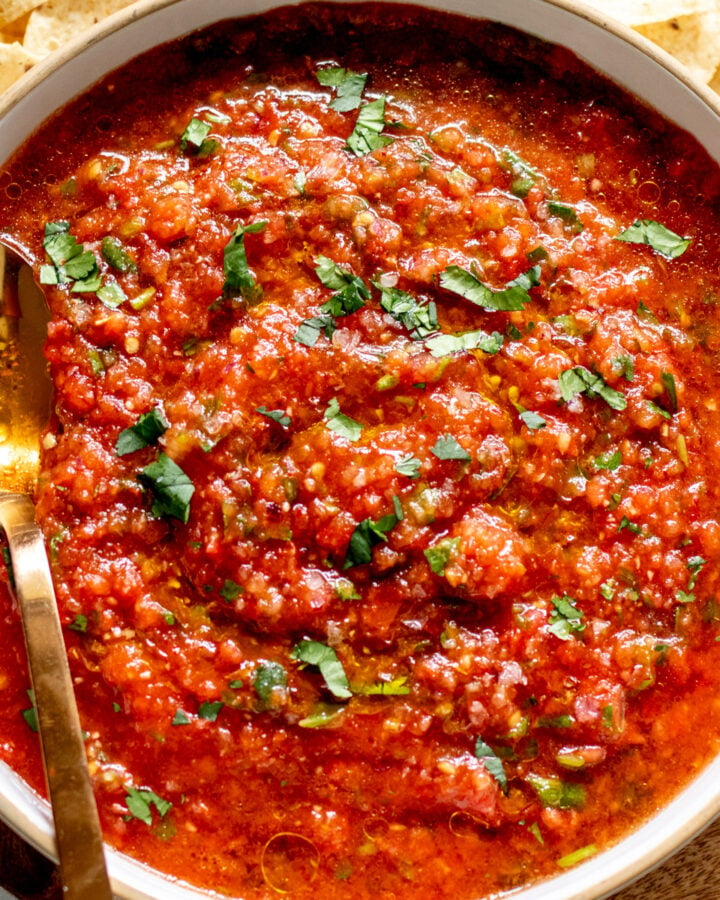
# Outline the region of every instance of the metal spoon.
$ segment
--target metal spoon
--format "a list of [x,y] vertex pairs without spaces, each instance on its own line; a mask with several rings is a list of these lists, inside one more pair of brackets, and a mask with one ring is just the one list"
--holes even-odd
[[23,626],[49,797],[52,808],[63,893],[65,900],[111,900],[112,894],[106,867],[99,819],[88,771],[84,744],[44,541],[35,521],[35,508],[30,498],[38,473],[41,428],[47,423],[51,391],[42,349],[46,334],[47,312],[43,297],[16,255],[0,244],[0,284],[4,289],[0,299],[0,526],[5,532],[10,553],[15,591]]

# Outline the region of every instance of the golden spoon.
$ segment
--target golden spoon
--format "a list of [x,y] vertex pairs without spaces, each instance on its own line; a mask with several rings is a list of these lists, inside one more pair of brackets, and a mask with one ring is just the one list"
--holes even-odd
[[105,862],[100,824],[89,775],[82,734],[43,537],[35,522],[35,509],[30,497],[38,474],[40,433],[48,418],[51,389],[42,352],[47,318],[44,299],[16,255],[0,244],[0,371],[0,528],[5,532],[11,560],[15,593],[22,621],[49,797],[52,809],[64,900],[111,900],[112,894]]

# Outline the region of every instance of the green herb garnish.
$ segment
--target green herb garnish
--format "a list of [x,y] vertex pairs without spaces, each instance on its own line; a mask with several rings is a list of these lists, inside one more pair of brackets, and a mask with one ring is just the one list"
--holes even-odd
[[386,100],[384,96],[360,106],[358,116],[354,128],[346,143],[346,149],[352,152],[356,157],[362,157],[393,142],[393,138],[381,133],[386,126],[385,115]]
[[208,137],[211,130],[211,124],[193,116],[180,137],[180,147],[182,151],[190,150],[200,156],[208,156],[218,147],[218,141]]
[[620,450],[596,456],[593,462],[596,469],[612,471],[616,470],[623,460],[622,454]]
[[346,557],[343,568],[347,569],[354,566],[369,563],[372,559],[372,548],[380,543],[387,541],[387,533],[403,519],[403,511],[398,497],[393,497],[394,512],[386,515],[376,522],[369,518],[362,521],[354,530],[351,536]]
[[324,419],[328,428],[339,435],[353,442],[359,441],[364,427],[359,423],[341,412],[337,398],[332,398],[324,414]]
[[322,69],[316,72],[316,78],[322,86],[335,88],[336,96],[329,104],[330,108],[340,112],[345,112],[357,109],[360,105],[363,92],[367,78],[367,74],[359,74],[342,67],[331,67],[333,68]]
[[615,238],[617,240],[632,243],[649,245],[653,249],[665,257],[672,259],[679,257],[685,252],[692,240],[688,238],[683,238],[668,229],[656,221],[648,219],[636,221]]
[[577,606],[577,600],[567,595],[560,597],[553,597],[551,601],[554,608],[550,613],[548,630],[557,637],[565,641],[570,640],[573,634],[583,632],[585,628],[583,612]]
[[279,409],[275,410],[268,410],[264,405],[256,408],[257,412],[277,423],[283,427],[288,427],[291,423],[291,418],[286,414],[284,410]]
[[220,712],[224,705],[223,701],[207,701],[200,704],[198,711],[198,717],[211,722],[216,721]]
[[493,749],[479,737],[476,740],[474,751],[476,758],[482,761],[487,771],[497,782],[504,793],[507,793],[508,787],[507,778],[502,761]]
[[248,265],[244,239],[245,235],[259,233],[268,225],[267,221],[258,221],[247,225],[238,224],[224,249],[224,261],[223,265],[225,278],[223,289],[225,294],[238,292],[247,299],[256,298],[259,287]]
[[310,640],[304,640],[297,643],[291,652],[291,656],[300,662],[318,667],[328,689],[337,699],[347,699],[352,696],[348,680],[341,662],[332,648],[319,642]]
[[539,775],[531,774],[527,776],[527,782],[536,792],[543,806],[559,809],[575,809],[582,808],[586,801],[586,792],[583,786],[579,784],[564,782],[556,777],[544,777]]
[[440,460],[448,460],[469,461],[471,458],[470,454],[462,447],[453,435],[449,434],[445,434],[438,437],[430,452]]
[[623,394],[609,387],[601,375],[590,371],[584,367],[579,366],[562,371],[558,379],[562,398],[566,402],[583,392],[590,398],[597,396],[601,397],[612,408],[619,411],[626,409],[627,401]]
[[434,574],[444,576],[446,567],[452,557],[456,551],[460,541],[460,538],[445,538],[424,550],[424,554]]
[[420,477],[420,469],[422,465],[422,461],[410,454],[396,461],[394,468],[397,472],[410,478],[415,479]]
[[525,304],[532,302],[528,292],[531,288],[540,284],[540,268],[536,265],[506,285],[503,289],[495,290],[482,283],[473,273],[458,266],[449,266],[440,273],[440,285],[488,311],[518,311],[523,309]]
[[126,789],[126,794],[125,802],[131,817],[139,819],[149,826],[152,825],[152,807],[154,807],[163,819],[173,805],[169,802],[164,800],[152,791],[145,788],[138,789],[128,786]]
[[528,410],[524,410],[519,413],[520,420],[531,430],[538,430],[547,426],[546,420],[537,413]]
[[410,333],[410,337],[414,340],[422,340],[437,331],[439,327],[435,303],[422,304],[411,295],[394,287],[386,287],[378,285],[381,292],[380,304],[382,308],[403,325]]
[[116,442],[115,449],[118,456],[122,456],[156,443],[169,427],[160,409],[156,407],[139,417],[136,423],[120,432]]
[[281,664],[274,662],[262,662],[258,666],[255,672],[253,686],[259,699],[266,705],[272,700],[273,692],[278,688],[285,688],[287,685],[287,674],[284,668]]
[[195,489],[190,479],[178,465],[166,455],[160,452],[156,461],[147,466],[138,476],[138,480],[152,492],[153,498],[151,510],[153,516],[160,517],[166,516],[176,518],[185,523],[189,521],[190,502]]
[[457,352],[474,350],[478,349],[488,354],[495,354],[501,349],[503,342],[503,336],[497,331],[488,334],[481,330],[476,330],[454,335],[442,334],[431,337],[426,341],[425,346],[435,358],[447,356]]

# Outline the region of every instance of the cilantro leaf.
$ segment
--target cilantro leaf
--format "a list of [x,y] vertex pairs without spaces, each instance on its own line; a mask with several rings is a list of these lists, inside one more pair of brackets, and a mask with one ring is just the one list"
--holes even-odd
[[519,413],[520,420],[531,430],[538,430],[547,426],[546,420],[536,413],[528,410],[524,410]]
[[332,398],[324,414],[325,421],[328,428],[343,437],[353,442],[359,441],[364,427],[359,423],[341,412],[337,398]]
[[617,240],[632,243],[648,245],[657,252],[666,257],[672,259],[679,257],[685,252],[692,240],[688,238],[683,238],[668,229],[656,221],[648,219],[638,220],[614,238]]
[[496,354],[503,345],[503,336],[497,331],[488,334],[481,330],[476,330],[454,335],[442,334],[431,337],[424,344],[433,357],[440,358],[457,352],[478,349],[488,354]]
[[381,297],[380,302],[381,308],[402,324],[410,333],[410,337],[414,340],[420,340],[434,333],[439,327],[435,303],[422,304],[411,295],[394,287],[385,287],[380,284]]
[[548,210],[552,216],[556,216],[560,218],[577,233],[580,233],[584,227],[577,215],[576,210],[570,205],[558,201],[548,200]]
[[376,150],[393,142],[393,137],[381,134],[386,124],[385,117],[385,111],[386,101],[384,96],[360,106],[358,116],[354,128],[347,140],[345,148],[358,157],[362,157]]
[[217,720],[219,713],[225,704],[221,701],[207,701],[200,704],[198,711],[198,717],[213,722]]
[[327,338],[331,337],[336,328],[335,319],[331,316],[318,316],[303,321],[293,336],[294,341],[309,347],[314,347],[321,333],[324,333]]
[[257,412],[277,423],[283,427],[288,427],[291,423],[291,418],[286,414],[284,410],[279,409],[275,410],[268,410],[264,405],[256,408]]
[[183,710],[178,708],[176,711],[172,721],[171,722],[171,726],[182,726],[190,724],[190,719],[188,715]]
[[450,460],[469,461],[471,456],[450,433],[438,437],[430,452],[441,460]]
[[172,805],[170,802],[164,800],[152,791],[145,788],[138,789],[128,786],[126,789],[126,795],[125,802],[131,817],[139,819],[149,826],[152,825],[152,809],[153,805],[161,817],[165,817]]
[[327,257],[321,256],[316,259],[316,274],[323,285],[337,292],[330,299],[320,307],[320,311],[337,318],[347,315],[363,307],[370,296],[370,291],[362,279],[343,268]]
[[219,146],[217,141],[208,137],[211,130],[211,124],[193,116],[184,130],[180,140],[180,147],[183,152],[189,149],[196,153],[199,156],[208,156]]
[[352,696],[347,677],[341,662],[332,648],[319,642],[310,640],[304,640],[297,643],[291,652],[292,657],[301,662],[318,667],[328,689],[338,699],[347,699]]
[[138,480],[153,493],[153,501],[151,509],[153,516],[160,517],[166,516],[176,518],[185,523],[189,521],[190,502],[195,489],[190,479],[178,465],[166,455],[160,452],[156,461],[147,466],[138,476]]
[[480,760],[484,765],[489,774],[495,779],[504,793],[507,793],[508,787],[508,782],[502,761],[493,749],[479,737],[476,740],[474,751],[476,758]]
[[502,150],[502,156],[500,163],[502,167],[509,170],[512,175],[512,179],[510,187],[513,194],[523,200],[540,177],[539,173],[517,154],[508,148]]
[[232,603],[245,592],[244,588],[232,580],[226,578],[222,586],[218,592],[225,602]]
[[169,426],[159,408],[155,407],[146,413],[142,414],[134,425],[127,428],[120,432],[116,442],[115,449],[118,456],[123,456],[153,444],[165,433]]
[[398,473],[414,479],[420,477],[420,469],[422,464],[421,460],[410,454],[396,461],[394,468]]
[[253,275],[249,269],[244,241],[245,234],[251,234],[261,232],[268,225],[267,221],[257,221],[246,226],[239,224],[231,236],[224,249],[224,261],[223,265],[225,277],[223,288],[224,293],[231,293],[238,292],[247,299],[257,295],[258,286]]
[[596,468],[611,471],[616,470],[623,460],[622,453],[620,450],[614,452],[596,456],[593,462]]
[[570,640],[573,633],[582,633],[585,628],[583,612],[577,608],[577,601],[567,595],[560,597],[552,597],[553,608],[549,620],[550,624],[548,630],[557,637],[565,641]]
[[69,629],[79,633],[87,633],[88,622],[87,617],[83,614],[78,614],[68,626]]
[[76,292],[94,292],[101,286],[101,279],[95,254],[91,251],[85,249],[69,231],[70,223],[65,221],[49,222],[45,225],[43,246],[47,255],[52,262],[52,266],[41,266],[40,282],[47,284],[66,284],[74,281],[71,289]]
[[253,686],[259,699],[265,704],[269,704],[272,700],[275,689],[280,688],[285,688],[287,685],[287,675],[285,669],[280,663],[272,662],[261,662],[255,672]]
[[678,402],[677,391],[675,381],[673,374],[667,371],[661,371],[661,380],[666,389],[670,402],[670,409],[673,413],[678,411]]
[[562,399],[567,402],[580,393],[584,393],[589,397],[600,396],[612,408],[619,411],[626,409],[627,402],[623,394],[609,387],[600,374],[594,373],[582,366],[577,366],[571,369],[563,370],[558,378]]
[[343,568],[347,569],[354,566],[368,563],[372,561],[372,548],[382,542],[387,541],[387,534],[403,517],[403,512],[398,497],[393,497],[394,512],[383,517],[376,522],[368,518],[359,523],[354,530],[351,536]]
[[446,567],[452,557],[456,551],[460,541],[460,538],[450,538],[448,537],[441,540],[424,550],[424,554],[428,562],[433,573],[440,576],[444,576]]
[[534,266],[499,290],[494,290],[483,283],[471,272],[455,265],[446,267],[440,274],[440,286],[489,311],[518,311],[523,309],[525,304],[532,302],[528,290],[540,284],[540,266]]
[[350,111],[359,107],[367,78],[367,74],[360,74],[342,67],[334,67],[320,70],[316,73],[316,78],[322,86],[336,88],[336,96],[330,103],[330,108],[340,112]]

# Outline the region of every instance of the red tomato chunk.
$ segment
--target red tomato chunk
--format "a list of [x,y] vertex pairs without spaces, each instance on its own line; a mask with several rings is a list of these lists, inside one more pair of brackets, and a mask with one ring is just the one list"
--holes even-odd
[[[45,437],[37,511],[47,537],[105,833],[111,844],[180,879],[247,898],[272,896],[477,898],[522,885],[611,844],[663,804],[717,751],[720,732],[718,396],[720,195],[717,169],[692,141],[559,50],[500,27],[387,4],[333,8],[319,4],[227,24],[155,51],[107,79],[52,120],[2,173],[23,192],[0,211],[0,230],[30,249],[53,312],[46,349],[56,389],[55,414]],[[27,682],[17,621],[3,592],[0,755],[39,786],[38,746],[22,719]]]

